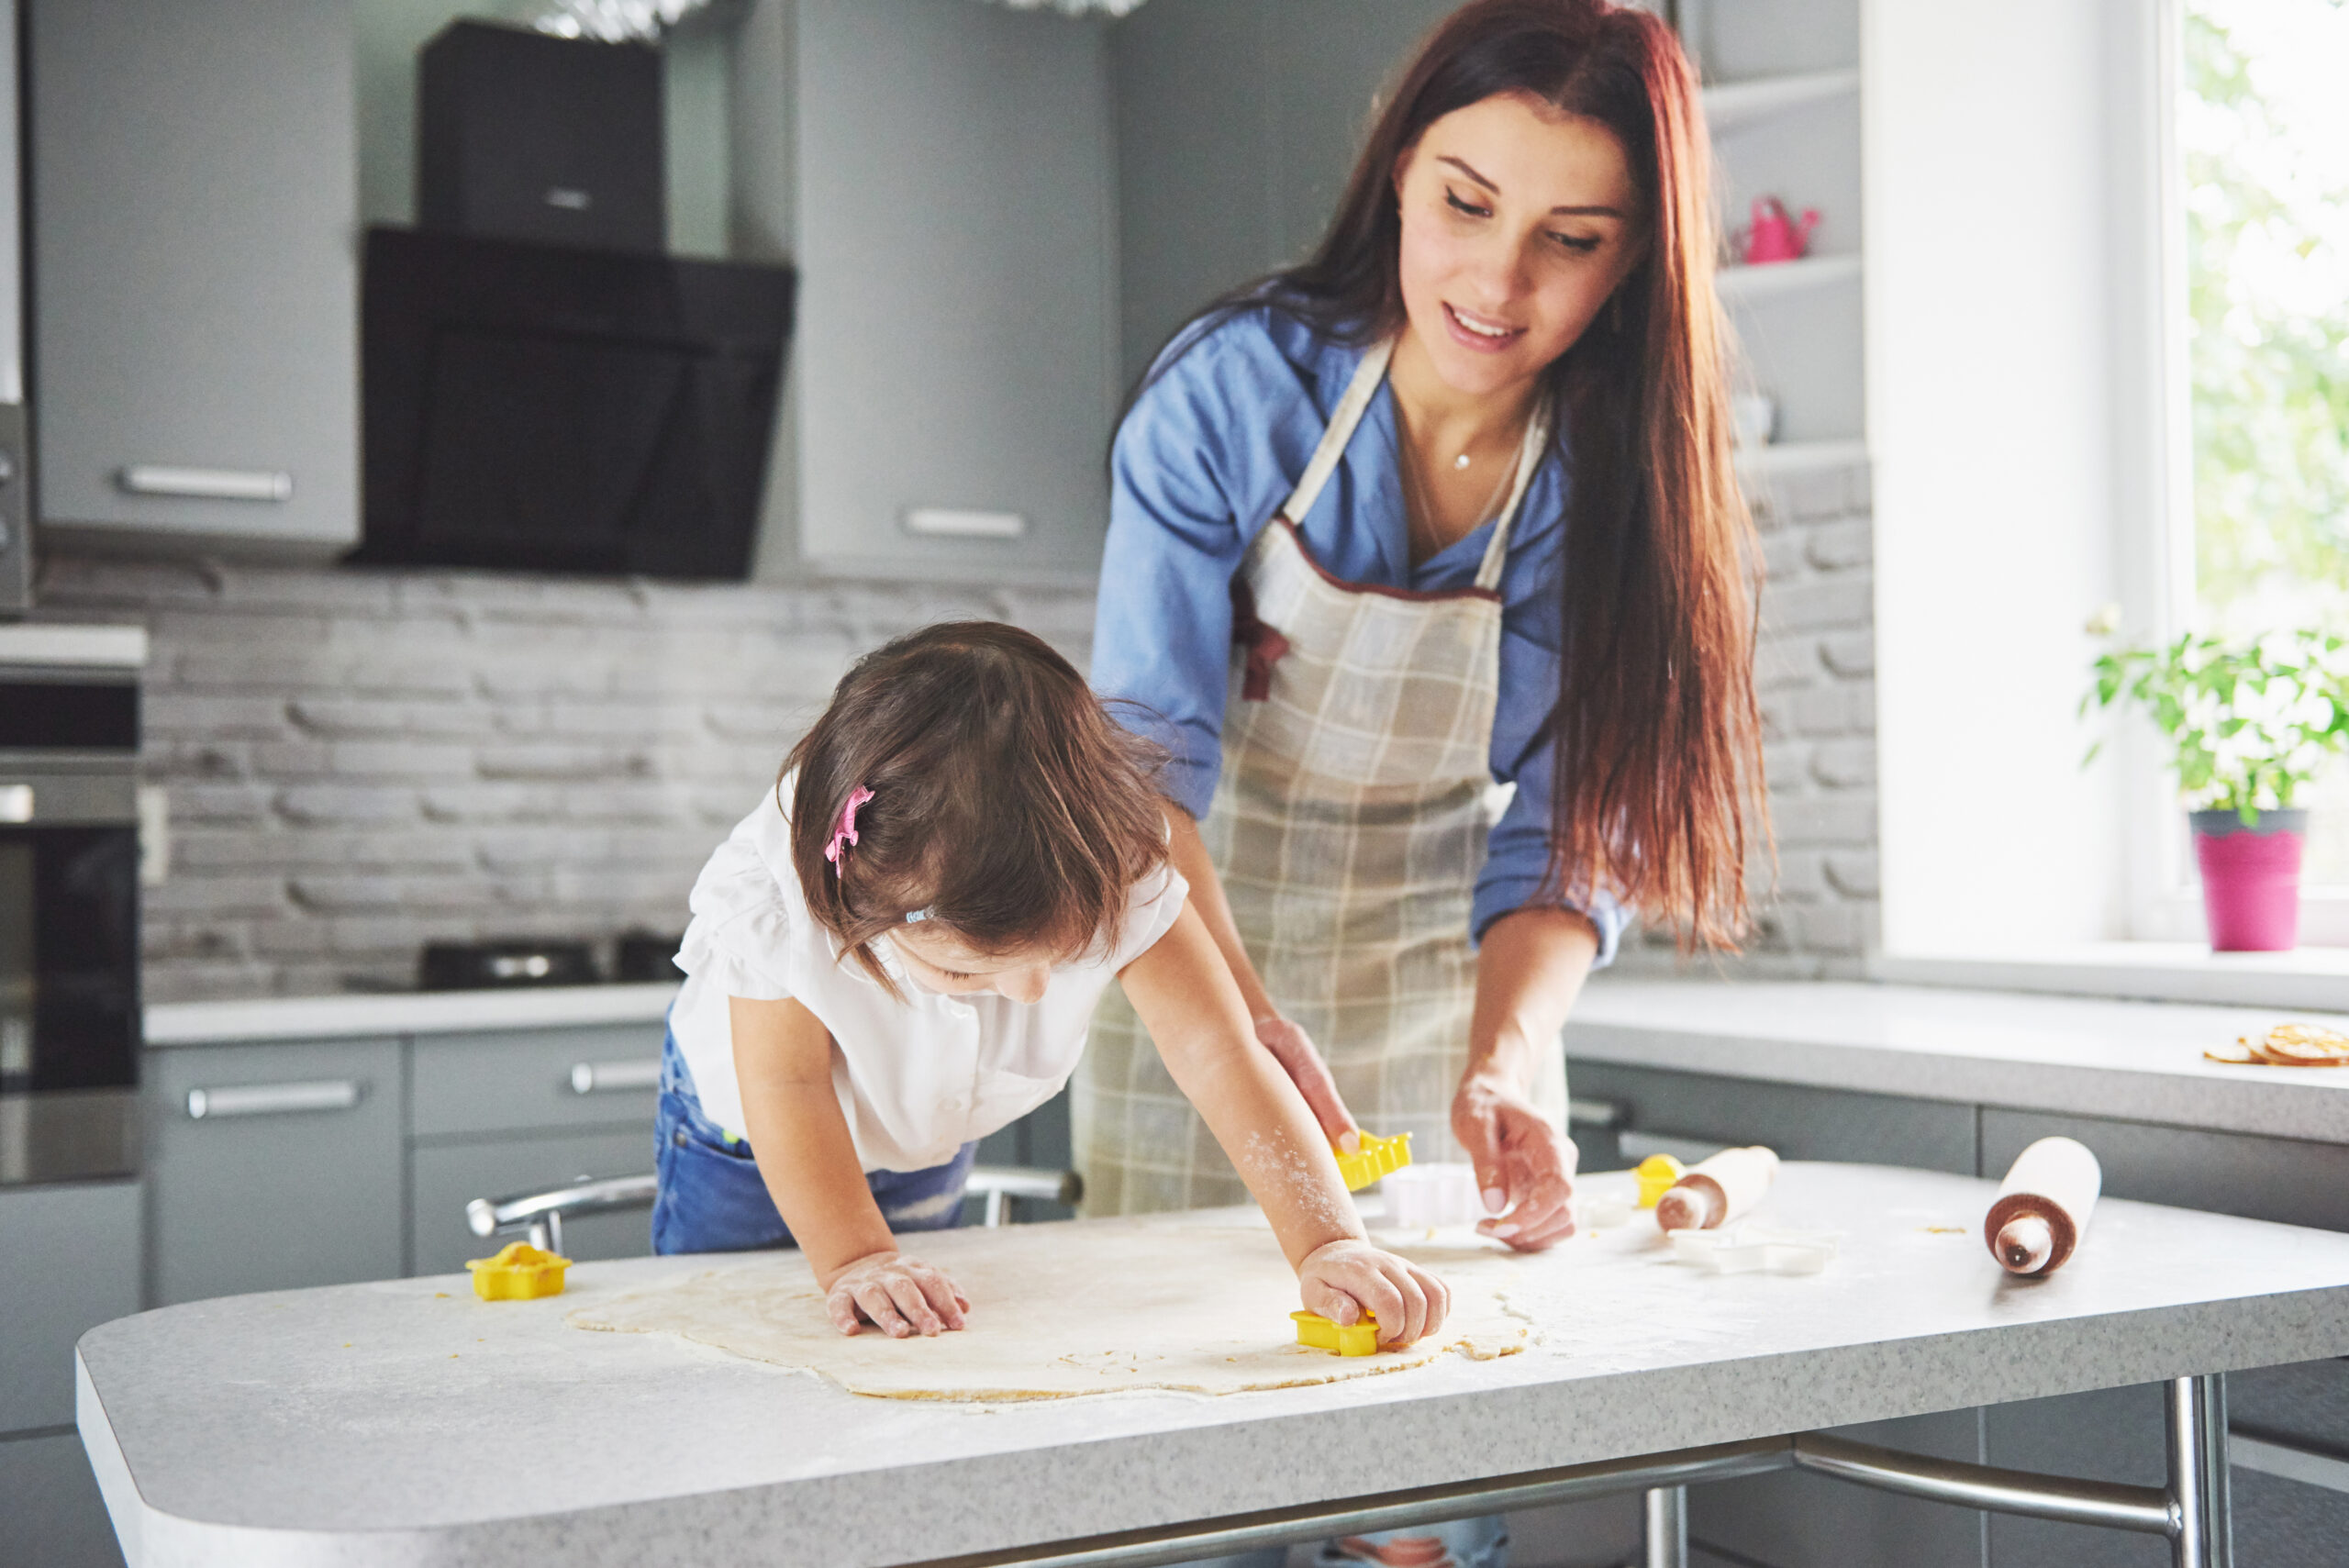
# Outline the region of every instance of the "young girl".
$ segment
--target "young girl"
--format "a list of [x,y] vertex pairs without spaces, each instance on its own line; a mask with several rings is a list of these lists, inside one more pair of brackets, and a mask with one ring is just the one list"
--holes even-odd
[[1164,854],[1165,828],[1148,752],[1108,717],[1074,670],[1038,638],[1007,626],[963,622],[915,632],[863,659],[840,684],[829,708],[793,751],[777,787],[729,836],[697,879],[680,962],[689,977],[672,1013],[660,1106],[655,1248],[664,1253],[797,1245],[805,1251],[843,1334],[869,1324],[895,1337],[963,1328],[974,1306],[944,1273],[899,1251],[899,1235],[953,1225],[977,1140],[1052,1097],[1076,1068],[1094,1006],[1113,976],[1121,980],[1179,1084],[1233,1159],[1297,1272],[1303,1306],[1342,1323],[1375,1313],[1384,1343],[1403,1345],[1441,1326],[1449,1300],[1440,1281],[1367,1242],[1312,1114],[1255,1034],[1238,988]]

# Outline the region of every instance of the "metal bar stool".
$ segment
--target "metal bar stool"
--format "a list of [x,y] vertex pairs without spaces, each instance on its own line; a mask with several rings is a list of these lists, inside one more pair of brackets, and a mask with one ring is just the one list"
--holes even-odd
[[[466,1218],[473,1233],[484,1239],[519,1229],[532,1246],[561,1253],[564,1217],[651,1207],[658,1188],[655,1175],[648,1173],[606,1178],[580,1177],[565,1184],[495,1199],[476,1197],[466,1204]],[[1081,1199],[1084,1185],[1076,1172],[977,1165],[972,1171],[964,1195],[982,1199],[982,1227],[995,1228],[1013,1220],[1012,1203],[1021,1200],[1074,1204]]]

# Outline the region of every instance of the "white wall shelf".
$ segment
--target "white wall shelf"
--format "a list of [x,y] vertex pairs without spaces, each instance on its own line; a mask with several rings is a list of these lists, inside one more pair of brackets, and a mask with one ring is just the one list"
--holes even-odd
[[1746,303],[1855,282],[1862,273],[1862,258],[1856,254],[1806,257],[1787,261],[1721,267],[1716,273],[1717,291],[1723,303]]
[[1857,94],[1861,82],[1857,68],[1761,78],[1705,88],[1701,96],[1709,130],[1717,136],[1784,112]]
[[1863,439],[1846,439],[1787,442],[1737,449],[1733,454],[1736,472],[1745,481],[1861,465],[1868,462],[1868,447]]

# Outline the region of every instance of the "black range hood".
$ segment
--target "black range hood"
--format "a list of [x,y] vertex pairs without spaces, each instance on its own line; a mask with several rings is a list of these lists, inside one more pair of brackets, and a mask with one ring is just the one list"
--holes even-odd
[[705,261],[381,227],[367,231],[362,289],[364,534],[352,562],[736,580],[748,576],[792,315],[795,276],[790,267]]

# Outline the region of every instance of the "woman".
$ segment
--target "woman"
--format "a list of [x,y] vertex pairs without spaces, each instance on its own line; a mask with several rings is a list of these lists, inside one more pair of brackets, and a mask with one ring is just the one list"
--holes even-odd
[[[1473,1160],[1493,1235],[1530,1251],[1574,1233],[1560,1029],[1588,970],[1609,957],[1629,912],[1679,925],[1686,941],[1729,944],[1743,921],[1748,831],[1765,835],[1752,669],[1753,536],[1731,470],[1707,150],[1695,76],[1663,23],[1602,0],[1475,0],[1432,33],[1378,115],[1324,240],[1306,261],[1211,306],[1160,357],[1120,427],[1093,663],[1096,687],[1164,720],[1173,857],[1248,1000],[1261,1039],[1297,1081],[1330,1134],[1410,1131],[1420,1157]],[[1239,1201],[1241,1191],[1114,992],[1097,1015],[1074,1106],[1090,1213]],[[1497,1518],[1326,1548],[1323,1560],[1498,1564],[1506,1538]]]
[[[1686,941],[1728,945],[1743,923],[1748,836],[1765,834],[1752,659],[1753,535],[1731,469],[1706,141],[1694,74],[1663,23],[1605,0],[1475,0],[1433,32],[1379,114],[1323,242],[1308,261],[1211,306],[1161,355],[1119,429],[1094,659],[1096,687],[1165,721],[1174,859],[1249,999],[1262,1039],[1300,1083],[1330,1133],[1411,1131],[1419,1157],[1473,1160],[1496,1237],[1532,1251],[1573,1233],[1560,1029],[1587,970],[1608,960],[1629,913],[1679,925]],[[1098,1018],[1075,1106],[1093,1213],[1237,1201],[1240,1188],[1114,996]],[[1495,784],[1515,788],[1495,820]]]

